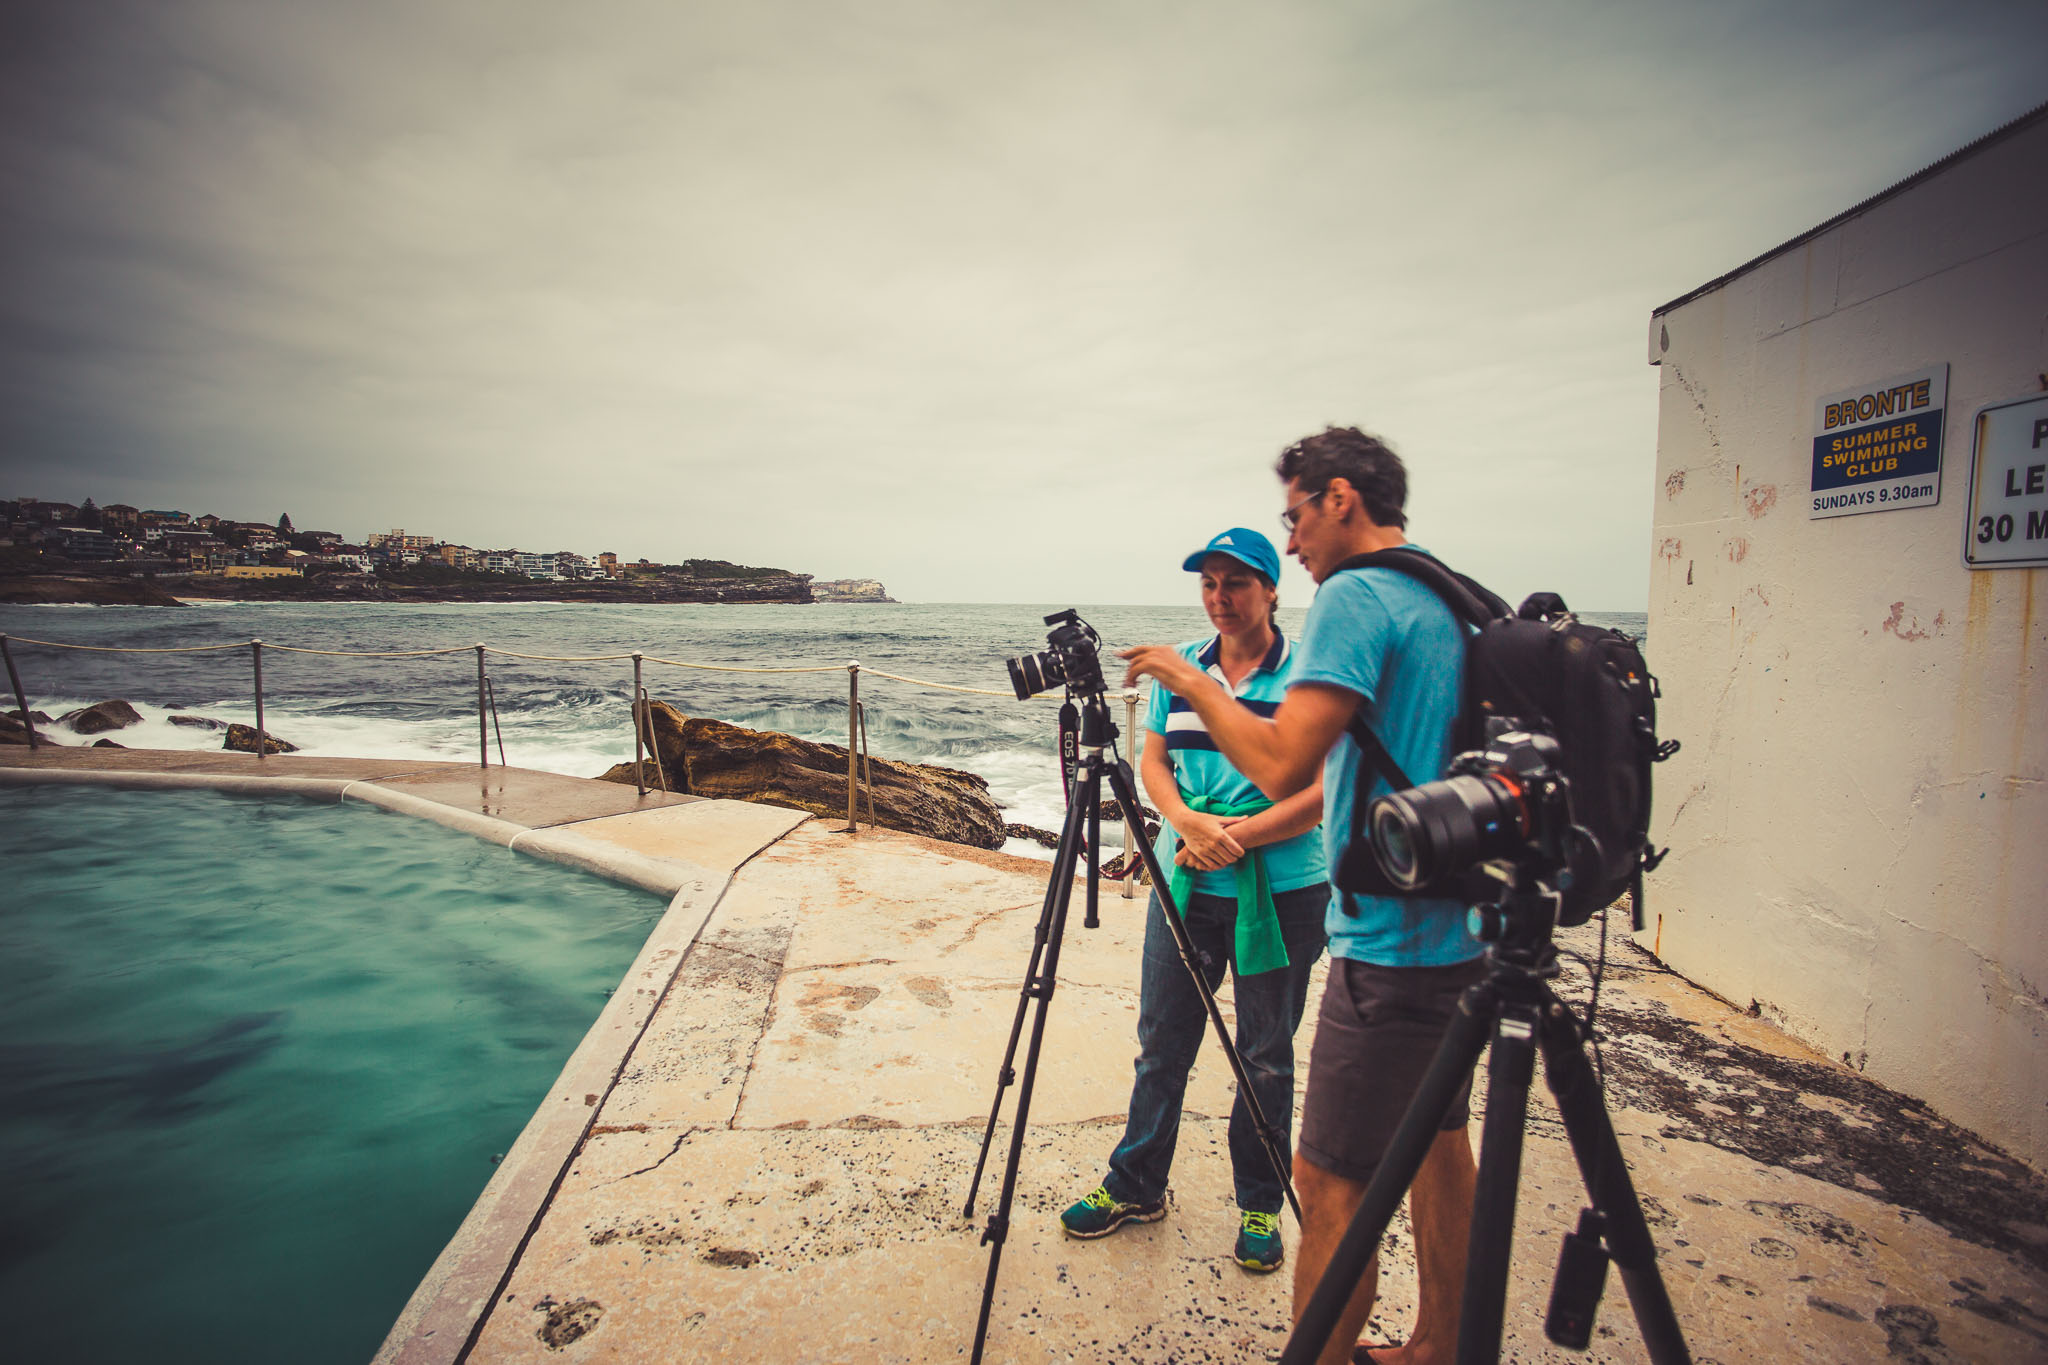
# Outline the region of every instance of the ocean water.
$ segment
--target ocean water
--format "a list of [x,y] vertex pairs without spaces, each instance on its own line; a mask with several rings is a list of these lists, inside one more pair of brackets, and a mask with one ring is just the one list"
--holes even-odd
[[7,895],[0,898],[0,1308],[8,1360],[359,1363],[368,1359],[583,1035],[665,908],[662,899],[368,806],[183,793],[0,788]]
[[[1193,598],[1185,608],[1073,604],[1015,605],[904,604],[724,605],[450,604],[441,605],[209,603],[184,608],[0,606],[0,633],[109,648],[164,648],[250,640],[324,650],[399,651],[487,645],[527,654],[582,655],[640,652],[683,661],[754,668],[830,667],[830,673],[723,673],[645,665],[649,693],[689,713],[841,744],[847,739],[845,664],[1002,693],[986,697],[921,688],[862,674],[861,693],[874,755],[964,768],[985,778],[1011,821],[1057,829],[1062,802],[1052,701],[1017,702],[1010,692],[1004,659],[1045,648],[1045,614],[1072,605],[1103,635],[1105,649],[1206,636],[1207,621]],[[470,760],[477,756],[475,655],[393,660],[296,655],[265,648],[265,727],[311,754]],[[16,640],[12,646],[31,705],[52,714],[117,695],[135,703],[146,723],[111,737],[133,747],[218,748],[219,734],[171,726],[165,718],[182,712],[247,723],[254,721],[250,650],[202,654],[101,654],[43,648]],[[489,656],[505,756],[513,765],[588,777],[631,758],[631,663],[540,663]],[[1645,615],[1585,613],[1587,621],[1643,634]],[[1307,610],[1297,606],[1278,613],[1282,631],[1298,632]]]

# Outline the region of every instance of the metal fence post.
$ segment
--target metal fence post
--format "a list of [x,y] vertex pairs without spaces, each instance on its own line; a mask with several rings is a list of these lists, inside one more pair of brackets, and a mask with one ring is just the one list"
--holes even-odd
[[251,644],[254,675],[254,691],[256,731],[256,749],[259,760],[266,759],[268,744],[264,720],[262,664],[262,643],[260,639],[252,639]]
[[848,707],[849,740],[848,749],[847,808],[848,832],[857,832],[857,809],[859,722],[858,678],[860,667],[858,661],[850,661],[847,665],[849,680]]
[[477,690],[479,729],[480,767],[488,769],[488,731],[486,723],[486,698],[485,643],[479,642],[475,647],[477,659]]
[[[634,765],[638,794],[642,797],[648,794],[644,779],[644,766],[642,737],[644,689],[642,685],[642,653],[636,652],[631,655],[633,662],[633,693],[631,706],[634,734]],[[647,726],[651,732],[651,722]]]
[[29,746],[32,750],[40,746],[16,667],[7,644],[8,637],[0,632],[0,657],[4,657],[6,668],[20,712],[23,725],[26,729]]
[[[1138,811],[1126,810],[1122,812],[1124,819],[1124,872],[1122,896],[1127,899],[1135,899],[1136,875],[1133,855],[1135,838],[1143,839],[1142,813]],[[1129,739],[1128,747],[1133,769],[1137,767],[1142,739],[1137,722],[1138,691],[1133,687],[1123,692],[1126,712],[1126,734]],[[1137,836],[1133,834],[1133,825],[1139,826]]]

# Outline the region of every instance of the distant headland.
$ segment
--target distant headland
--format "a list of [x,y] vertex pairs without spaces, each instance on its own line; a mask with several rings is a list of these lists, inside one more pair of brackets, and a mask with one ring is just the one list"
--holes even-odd
[[86,501],[82,506],[22,498],[0,502],[0,602],[175,605],[182,599],[285,601],[704,603],[892,602],[881,582],[868,579],[816,580],[809,574],[698,557],[673,563],[621,559],[615,552],[481,550],[399,530],[369,533],[358,545],[331,531],[300,531],[285,514],[274,524]]

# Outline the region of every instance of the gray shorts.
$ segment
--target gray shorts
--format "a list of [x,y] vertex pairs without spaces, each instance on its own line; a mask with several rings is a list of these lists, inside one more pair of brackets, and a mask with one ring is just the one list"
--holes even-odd
[[[1487,974],[1483,959],[1442,967],[1385,967],[1332,957],[1310,1057],[1300,1141],[1301,1152],[1320,1169],[1362,1184],[1369,1183],[1435,1054],[1464,990]],[[1443,1132],[1461,1129],[1469,1122],[1469,1075],[1440,1126]]]

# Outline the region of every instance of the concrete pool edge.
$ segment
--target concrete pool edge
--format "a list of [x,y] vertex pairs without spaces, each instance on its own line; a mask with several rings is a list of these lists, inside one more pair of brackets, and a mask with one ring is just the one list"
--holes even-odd
[[278,777],[129,770],[65,770],[31,769],[0,766],[0,785],[110,786],[134,790],[214,790],[233,794],[294,795],[340,802],[351,782],[345,779],[283,776]]
[[456,1360],[463,1353],[597,1116],[603,1097],[610,1091],[733,877],[707,875],[678,890],[609,1000],[579,1044],[464,1219],[399,1314],[374,1360],[419,1365]]

